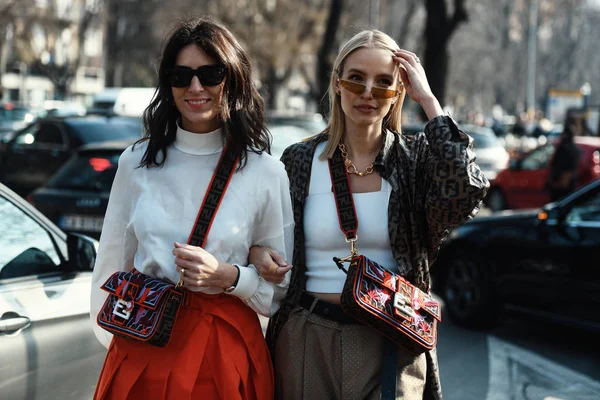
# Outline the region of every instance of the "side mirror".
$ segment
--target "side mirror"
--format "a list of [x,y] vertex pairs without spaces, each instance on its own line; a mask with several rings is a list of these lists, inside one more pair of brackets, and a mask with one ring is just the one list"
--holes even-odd
[[93,270],[97,254],[98,246],[98,241],[94,239],[84,235],[73,233],[69,233],[67,237],[67,247],[69,260],[69,264],[72,270],[79,271],[89,271]]
[[517,159],[511,159],[509,162],[509,169],[514,170],[520,170],[521,168],[521,160]]

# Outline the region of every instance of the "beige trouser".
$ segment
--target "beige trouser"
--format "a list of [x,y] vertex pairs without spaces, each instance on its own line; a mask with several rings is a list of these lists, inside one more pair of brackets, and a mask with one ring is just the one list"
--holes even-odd
[[[282,330],[277,342],[275,352],[275,365],[276,399],[285,400],[368,400],[381,398],[381,369],[384,338],[374,330],[361,324],[342,324],[329,320],[298,307],[292,313]],[[426,359],[424,353],[416,357],[399,348],[399,353],[396,399],[411,400],[423,400],[426,375]]]

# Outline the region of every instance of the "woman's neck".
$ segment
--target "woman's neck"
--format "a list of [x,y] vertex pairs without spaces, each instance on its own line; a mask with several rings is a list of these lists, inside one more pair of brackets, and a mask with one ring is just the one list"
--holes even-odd
[[378,153],[382,146],[383,136],[381,124],[377,124],[365,126],[358,126],[351,124],[346,124],[345,135],[344,133],[343,142],[347,149],[349,155],[356,157],[369,156]]

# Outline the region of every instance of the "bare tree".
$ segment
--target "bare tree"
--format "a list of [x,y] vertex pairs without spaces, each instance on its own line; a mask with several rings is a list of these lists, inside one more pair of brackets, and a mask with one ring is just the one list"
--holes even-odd
[[[59,1],[53,0],[47,2],[45,8],[36,8],[29,4],[29,14],[23,18],[19,27],[15,33],[21,59],[29,64],[31,69],[40,73],[50,79],[55,88],[55,96],[62,100],[68,93],[70,84],[82,62],[85,39],[89,29],[97,23],[103,0],[81,0],[71,3],[59,13]],[[58,58],[59,53],[63,56]]]
[[2,83],[2,78],[3,68],[7,61],[5,58],[7,54],[6,41],[10,26],[10,31],[14,38],[14,24],[16,20],[25,18],[28,10],[33,5],[32,0],[4,0],[2,4],[0,4],[0,99],[2,99],[3,90]]
[[425,0],[427,13],[427,17],[424,34],[425,38],[425,52],[423,65],[429,80],[430,85],[434,94],[443,105],[445,100],[446,78],[448,71],[449,58],[448,53],[448,45],[453,34],[459,25],[467,21],[468,17],[465,7],[465,0],[454,0],[454,11],[452,15],[448,15],[447,11],[446,0]]

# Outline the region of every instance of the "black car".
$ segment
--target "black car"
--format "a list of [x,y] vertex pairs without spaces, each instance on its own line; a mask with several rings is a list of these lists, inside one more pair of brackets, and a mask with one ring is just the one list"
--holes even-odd
[[23,196],[32,190],[46,183],[62,164],[70,158],[79,147],[86,144],[104,141],[137,138],[141,137],[142,127],[139,119],[120,117],[112,117],[86,116],[82,117],[48,118],[39,120],[12,135],[5,137],[0,144],[0,181]]
[[66,231],[84,233],[92,237],[99,238],[108,201],[110,191],[116,172],[120,155],[126,148],[135,142],[135,140],[123,140],[97,143],[81,147],[70,160],[61,167],[46,185],[32,192],[28,199],[39,210],[62,229]]
[[80,235],[66,234],[11,190],[0,183],[0,313],[0,398],[13,400],[40,399],[91,398],[106,351],[96,340],[89,317],[92,268],[95,260],[98,242]]
[[473,327],[484,327],[492,325],[502,310],[512,310],[557,322],[599,331],[600,324],[600,179],[558,202],[545,205],[542,209],[516,212],[509,211],[487,217],[478,217],[452,231],[440,250],[439,256],[432,269],[434,290],[444,298],[449,315],[460,324]]

